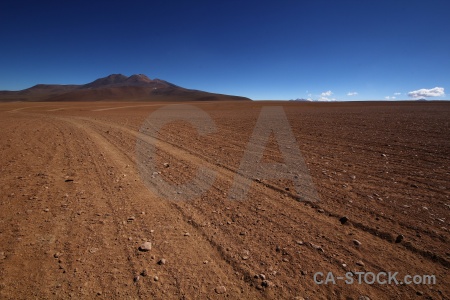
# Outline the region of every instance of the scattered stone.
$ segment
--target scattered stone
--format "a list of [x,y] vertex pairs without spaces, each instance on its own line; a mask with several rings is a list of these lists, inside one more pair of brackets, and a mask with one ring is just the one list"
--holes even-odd
[[289,187],[285,187],[285,191],[290,191],[290,188]]
[[367,296],[360,296],[359,295],[358,300],[369,300],[371,299]]
[[352,175],[350,176],[352,180],[356,180],[356,176],[354,175]]
[[215,292],[218,294],[222,294],[226,293],[226,287],[224,286],[219,286],[215,288]]
[[398,235],[395,241],[395,243],[401,243],[403,241],[404,237],[401,233],[400,235]]
[[73,182],[75,180],[71,179],[66,179],[65,182]]
[[348,217],[344,216],[339,219],[339,220],[342,225],[346,223],[348,221]]
[[301,273],[302,275],[306,275],[309,273],[305,270],[302,270]]
[[417,290],[416,295],[422,296],[423,294],[423,292],[422,291],[418,291]]
[[304,242],[299,240],[298,240],[295,242],[299,245],[304,245]]
[[380,155],[383,157],[387,157],[387,155],[383,153],[383,154]]
[[6,256],[4,252],[0,252],[0,260],[2,260],[6,259]]
[[249,256],[245,255],[241,257],[243,261],[244,260],[248,260],[249,258]]
[[47,212],[51,211],[47,208],[43,210],[45,211],[43,212]]
[[187,232],[183,234],[185,235],[183,236],[189,236],[191,235]]
[[161,259],[157,262],[159,265],[163,265],[166,264],[166,259],[163,258]]
[[361,266],[365,266],[365,265],[362,261],[358,261],[357,260],[356,265]]
[[127,221],[131,222],[135,220],[136,218],[134,216],[130,216],[127,220]]
[[165,168],[168,168],[170,166],[169,163],[167,163],[167,162],[163,164]]
[[325,210],[321,209],[316,210],[320,213],[324,213],[324,211]]
[[55,257],[53,258],[58,258],[62,256],[62,253],[58,252],[56,252],[53,256]]
[[147,269],[145,269],[139,274],[144,277],[148,276],[148,272]]
[[143,243],[142,245],[140,245],[138,249],[140,250],[138,251],[146,252],[151,250],[152,246],[151,242],[147,242]]
[[133,280],[134,282],[138,282],[140,280],[140,276],[138,275],[136,275]]
[[154,278],[154,281],[159,281],[159,277],[158,276],[154,276],[153,280]]
[[264,274],[260,274],[258,275],[260,279],[265,280],[266,280],[266,276]]
[[283,258],[282,261],[285,262],[289,262],[289,259],[287,258]]
[[361,242],[355,239],[353,241],[354,245],[359,246],[362,244]]
[[246,235],[246,232],[241,232],[238,234],[242,236]]

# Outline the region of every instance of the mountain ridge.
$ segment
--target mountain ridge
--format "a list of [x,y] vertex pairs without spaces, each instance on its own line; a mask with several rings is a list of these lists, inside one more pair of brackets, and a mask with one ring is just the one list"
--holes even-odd
[[85,84],[37,84],[29,88],[18,91],[0,91],[0,102],[15,101],[28,101],[32,102],[59,101],[174,101],[217,101],[232,100],[251,101],[251,99],[245,97],[213,93],[198,90],[183,88],[167,81],[155,78],[151,79],[143,74],[135,74],[128,77],[122,74],[111,74],[106,76]]

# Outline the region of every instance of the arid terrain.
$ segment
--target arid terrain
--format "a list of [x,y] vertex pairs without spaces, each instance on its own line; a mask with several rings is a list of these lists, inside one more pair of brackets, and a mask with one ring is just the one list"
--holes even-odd
[[[191,200],[176,200],[177,190],[161,191],[167,194],[174,193],[174,199],[168,199],[147,187],[146,182],[155,178],[143,178],[138,171],[136,148],[142,126],[150,114],[168,103],[118,102],[14,102],[0,104],[0,299],[353,299],[450,299],[450,102],[385,102],[323,103],[224,101],[189,103],[209,114],[217,127],[214,132],[201,136],[188,122],[178,121],[163,126],[158,135],[150,138],[156,141],[155,170],[150,174],[175,186],[191,180],[200,166],[215,171],[215,181],[206,192]],[[297,199],[288,180],[250,177],[252,184],[245,199],[228,199],[230,190],[263,106],[282,106],[286,115],[320,200]],[[436,284],[352,284],[341,281],[320,285],[313,282],[316,271],[343,276],[348,272],[398,272],[399,282],[406,275],[435,275]],[[264,161],[283,162],[281,152],[273,136],[264,151]],[[143,249],[144,242],[151,242],[151,250]]]

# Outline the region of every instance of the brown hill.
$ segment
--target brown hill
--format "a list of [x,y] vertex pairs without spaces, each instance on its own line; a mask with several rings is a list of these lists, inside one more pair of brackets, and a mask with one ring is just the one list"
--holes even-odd
[[83,85],[59,85],[39,84],[27,89],[19,91],[0,91],[0,101],[106,101],[207,101],[230,100],[251,100],[243,97],[219,94],[183,88],[166,81],[158,79],[151,79],[142,74],[133,75],[129,77],[121,74],[113,74],[108,76]]

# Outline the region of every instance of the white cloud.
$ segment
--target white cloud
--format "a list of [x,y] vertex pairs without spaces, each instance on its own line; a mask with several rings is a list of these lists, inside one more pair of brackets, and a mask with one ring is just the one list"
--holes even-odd
[[329,90],[320,94],[322,95],[320,96],[324,97],[328,97],[332,95],[333,94],[332,91]]
[[336,99],[337,98],[333,98],[323,97],[323,96],[319,98],[318,101],[326,101],[324,102],[331,101],[335,101]]
[[347,96],[355,96],[359,94],[356,92],[349,92],[348,91]]
[[408,95],[409,97],[414,98],[436,97],[444,96],[445,95],[444,90],[444,88],[440,87],[434,87],[436,88],[428,89],[421,89],[414,91],[409,92]]
[[394,100],[397,98],[394,96],[386,96],[385,99],[388,100]]
[[397,92],[393,94],[397,96],[403,94],[399,92]]

